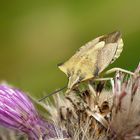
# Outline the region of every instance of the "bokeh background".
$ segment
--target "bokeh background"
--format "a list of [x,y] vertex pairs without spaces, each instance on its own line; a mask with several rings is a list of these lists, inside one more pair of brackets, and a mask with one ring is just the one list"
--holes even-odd
[[57,68],[57,64],[66,60],[81,46],[87,42],[100,35],[111,32],[115,30],[119,30],[122,32],[125,45],[124,50],[120,58],[113,64],[109,67],[121,67],[133,71],[138,64],[140,59],[140,0],[119,0],[115,1],[109,0],[88,0],[84,1],[76,0],[65,1],[43,0],[8,0],[4,1],[0,0],[0,80],[5,81],[23,90],[28,92],[38,98],[43,97],[41,96],[67,84],[67,77]]

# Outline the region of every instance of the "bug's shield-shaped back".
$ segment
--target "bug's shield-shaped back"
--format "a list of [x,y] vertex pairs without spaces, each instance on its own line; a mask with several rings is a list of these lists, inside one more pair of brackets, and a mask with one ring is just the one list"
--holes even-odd
[[109,34],[101,36],[95,39],[81,47],[78,52],[77,52],[67,61],[63,64],[59,66],[60,70],[64,72],[68,77],[69,78],[68,89],[74,88],[73,87],[73,86],[82,81],[84,81],[98,76],[109,64],[114,62],[120,55],[121,51],[122,53],[123,45],[123,41],[122,41],[120,32],[114,32]]

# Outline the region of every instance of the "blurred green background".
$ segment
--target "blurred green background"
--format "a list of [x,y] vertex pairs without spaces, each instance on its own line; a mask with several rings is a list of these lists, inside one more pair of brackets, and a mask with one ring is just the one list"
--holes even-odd
[[67,79],[65,75],[57,68],[57,64],[66,60],[82,45],[96,37],[119,29],[122,32],[125,45],[124,50],[120,58],[113,64],[110,67],[116,66],[131,70],[135,69],[140,59],[140,0],[118,0],[114,1],[110,0],[88,0],[84,1],[76,0],[65,1],[43,0],[8,0],[4,1],[0,0],[0,80],[5,81],[20,88],[25,91],[27,91],[38,98],[44,94],[66,85]]

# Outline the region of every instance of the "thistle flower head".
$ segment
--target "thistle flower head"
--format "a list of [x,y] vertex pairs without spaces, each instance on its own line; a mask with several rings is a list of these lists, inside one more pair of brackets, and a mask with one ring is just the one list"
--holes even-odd
[[129,78],[125,78],[123,74],[119,73],[117,73],[115,79],[114,94],[114,98],[112,112],[112,117],[110,123],[110,139],[118,140],[119,139],[129,140],[140,139],[140,123],[139,125],[140,119],[140,115],[139,117],[140,109],[140,74],[139,76],[140,70],[140,64],[135,71],[135,75],[134,76]]
[[[139,76],[140,68],[140,64],[135,71],[133,76],[129,76],[125,73],[117,72],[115,76],[111,81],[112,85],[112,89],[106,91],[106,87],[105,83],[98,83],[94,82],[94,84],[88,84],[88,87],[82,90],[79,89],[79,87],[75,90],[71,91],[70,93],[63,96],[59,95],[55,96],[54,97],[55,106],[51,106],[48,104],[51,116],[51,119],[58,123],[62,127],[64,127],[70,136],[71,140],[82,140],[80,139],[87,140],[105,140],[109,139],[118,140],[128,140],[140,139],[140,123],[139,125],[140,119],[139,115],[140,113],[140,74]],[[48,106],[47,109],[48,111]]]
[[7,127],[16,129],[27,134],[30,139],[37,140],[45,140],[49,138],[53,138],[57,137],[57,136],[54,125],[51,124],[43,120],[38,114],[34,106],[30,100],[29,97],[19,90],[14,88],[7,85],[0,85],[0,125]]

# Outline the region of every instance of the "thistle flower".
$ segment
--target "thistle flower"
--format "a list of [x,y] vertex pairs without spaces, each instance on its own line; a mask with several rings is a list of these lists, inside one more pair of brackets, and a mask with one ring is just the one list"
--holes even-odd
[[135,71],[135,76],[128,78],[130,79],[125,79],[123,75],[121,73],[117,73],[116,77],[115,78],[114,97],[114,104],[112,110],[112,117],[110,122],[109,133],[110,138],[115,140],[122,139],[127,140],[131,140],[140,139],[140,97],[140,73],[139,75],[140,69],[140,64],[137,69]]
[[24,133],[27,134],[30,140],[47,140],[51,138],[56,138],[57,136],[56,130],[54,125],[42,119],[38,114],[34,106],[27,95],[17,89],[14,88],[7,85],[0,85],[0,125],[4,126],[5,127],[12,128]]
[[108,122],[110,114],[110,109],[112,105],[112,93],[104,90],[100,96],[94,96],[98,94],[97,93],[91,84],[90,86],[89,84],[89,89],[79,92],[81,91],[72,91],[67,95],[64,96],[59,94],[55,96],[54,97],[55,106],[48,104],[46,105],[46,109],[50,111],[51,116],[50,117],[53,121],[66,130],[72,140],[104,140],[106,137],[106,135],[108,127]]
[[50,117],[53,121],[67,131],[71,139],[72,140],[105,140],[109,139],[116,140],[131,140],[140,139],[140,99],[140,74],[139,76],[140,68],[140,64],[135,72],[135,75],[128,77],[128,75],[123,73],[117,72],[112,82],[112,89],[106,91],[106,85],[102,83],[98,83],[90,84],[84,90],[80,90],[79,87],[75,90],[71,91],[69,94],[63,95],[58,94],[54,96],[54,105],[47,103],[46,109],[50,111],[51,116]]

